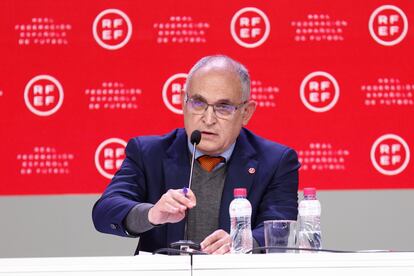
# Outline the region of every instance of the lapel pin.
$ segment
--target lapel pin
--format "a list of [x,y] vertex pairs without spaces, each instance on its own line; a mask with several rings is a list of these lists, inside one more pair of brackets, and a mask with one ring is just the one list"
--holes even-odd
[[251,174],[254,174],[256,170],[254,169],[256,168],[249,168],[248,172]]

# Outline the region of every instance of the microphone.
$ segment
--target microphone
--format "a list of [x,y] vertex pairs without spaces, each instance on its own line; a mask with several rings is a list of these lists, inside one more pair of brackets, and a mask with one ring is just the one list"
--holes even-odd
[[190,178],[189,177],[188,189],[192,188],[191,187],[193,174],[193,170],[195,159],[196,146],[200,143],[201,139],[201,132],[198,130],[194,130],[191,135],[190,140],[190,141],[193,146],[193,151],[191,163]]
[[195,143],[197,145],[200,143],[201,139],[201,132],[198,130],[194,130],[191,135],[190,141],[192,145],[193,144]]
[[[188,233],[187,229],[188,219],[187,213],[186,211],[185,224],[185,240],[180,240],[176,242],[171,243],[170,246],[171,248],[179,250],[180,254],[187,253],[191,253],[200,250],[200,244],[194,243],[193,241],[189,240],[188,239]],[[194,130],[191,135],[190,138],[190,142],[193,146],[193,151],[191,163],[190,175],[188,184],[188,188],[184,187],[183,190],[185,196],[187,195],[188,189],[190,189],[191,188],[193,173],[194,164],[195,160],[196,146],[200,143],[201,139],[201,132],[198,130]]]

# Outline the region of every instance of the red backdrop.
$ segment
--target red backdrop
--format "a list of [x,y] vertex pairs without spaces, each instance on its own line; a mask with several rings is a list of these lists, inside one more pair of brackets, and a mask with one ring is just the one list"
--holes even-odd
[[151,1],[7,1],[0,2],[1,37],[0,66],[1,182],[0,195],[21,194],[100,193],[124,158],[123,147],[128,139],[136,135],[162,134],[182,125],[179,102],[186,72],[202,56],[219,53],[228,55],[248,66],[252,80],[252,96],[260,104],[248,127],[258,134],[296,149],[302,163],[300,174],[301,186],[315,186],[320,189],[375,189],[414,188],[413,163],[410,159],[414,138],[412,123],[414,102],[414,37],[412,29],[414,4],[410,1]]

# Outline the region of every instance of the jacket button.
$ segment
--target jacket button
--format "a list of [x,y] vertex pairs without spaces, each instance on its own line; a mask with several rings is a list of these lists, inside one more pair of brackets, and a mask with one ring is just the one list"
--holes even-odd
[[111,223],[110,226],[111,229],[116,230],[118,227],[118,225],[116,224]]

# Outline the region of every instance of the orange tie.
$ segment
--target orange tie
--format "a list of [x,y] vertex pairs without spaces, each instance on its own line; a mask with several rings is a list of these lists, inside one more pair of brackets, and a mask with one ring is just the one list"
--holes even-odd
[[221,162],[225,160],[224,158],[220,156],[216,157],[212,156],[204,155],[197,159],[199,162],[201,166],[205,171],[210,172]]

